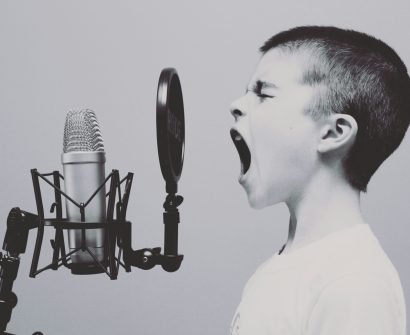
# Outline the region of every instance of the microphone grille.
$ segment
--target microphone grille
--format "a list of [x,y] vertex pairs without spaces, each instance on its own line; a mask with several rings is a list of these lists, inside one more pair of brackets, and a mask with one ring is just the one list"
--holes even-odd
[[69,111],[66,117],[64,132],[63,151],[65,153],[77,151],[104,151],[104,145],[99,126],[95,113],[91,110],[86,109],[78,111]]

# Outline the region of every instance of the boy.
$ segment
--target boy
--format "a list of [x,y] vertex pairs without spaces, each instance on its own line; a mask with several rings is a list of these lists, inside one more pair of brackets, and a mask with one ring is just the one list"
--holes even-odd
[[381,41],[362,33],[330,27],[299,27],[275,35],[261,47],[262,56],[244,96],[234,102],[230,108],[236,122],[230,133],[241,158],[242,170],[239,181],[247,193],[249,203],[254,208],[261,208],[285,201],[290,211],[289,235],[287,242],[280,251],[259,267],[246,286],[231,327],[231,335],[406,335],[406,314],[402,288],[397,272],[361,215],[360,206],[360,192],[365,192],[368,181],[380,165],[400,144],[408,127],[410,119],[410,80],[405,65],[393,50]]

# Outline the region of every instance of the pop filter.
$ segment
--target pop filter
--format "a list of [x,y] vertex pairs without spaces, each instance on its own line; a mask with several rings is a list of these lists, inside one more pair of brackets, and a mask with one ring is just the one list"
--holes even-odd
[[174,68],[166,68],[162,70],[159,79],[157,93],[156,118],[157,130],[157,141],[159,160],[162,174],[166,183],[166,192],[170,194],[177,194],[177,184],[181,175],[184,157],[185,128],[184,115],[184,110],[182,92],[180,81],[177,72]]

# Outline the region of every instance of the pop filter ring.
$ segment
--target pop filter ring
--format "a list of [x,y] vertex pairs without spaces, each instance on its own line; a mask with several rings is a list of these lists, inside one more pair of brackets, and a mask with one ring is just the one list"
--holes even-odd
[[157,93],[156,118],[157,132],[157,141],[159,160],[162,174],[166,183],[166,192],[170,194],[177,194],[177,184],[180,178],[183,166],[185,141],[185,125],[183,99],[181,85],[176,69],[172,68],[166,68],[162,70],[159,79]]

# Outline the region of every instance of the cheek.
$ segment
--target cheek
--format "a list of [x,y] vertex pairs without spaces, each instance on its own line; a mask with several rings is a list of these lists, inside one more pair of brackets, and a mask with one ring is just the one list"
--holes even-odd
[[287,117],[279,118],[272,118],[265,117],[254,121],[254,129],[252,146],[257,164],[260,177],[265,180],[271,177],[278,177],[277,174],[286,179],[298,178],[302,175],[308,173],[313,165],[316,158],[315,133],[313,124],[303,119],[299,119]]

